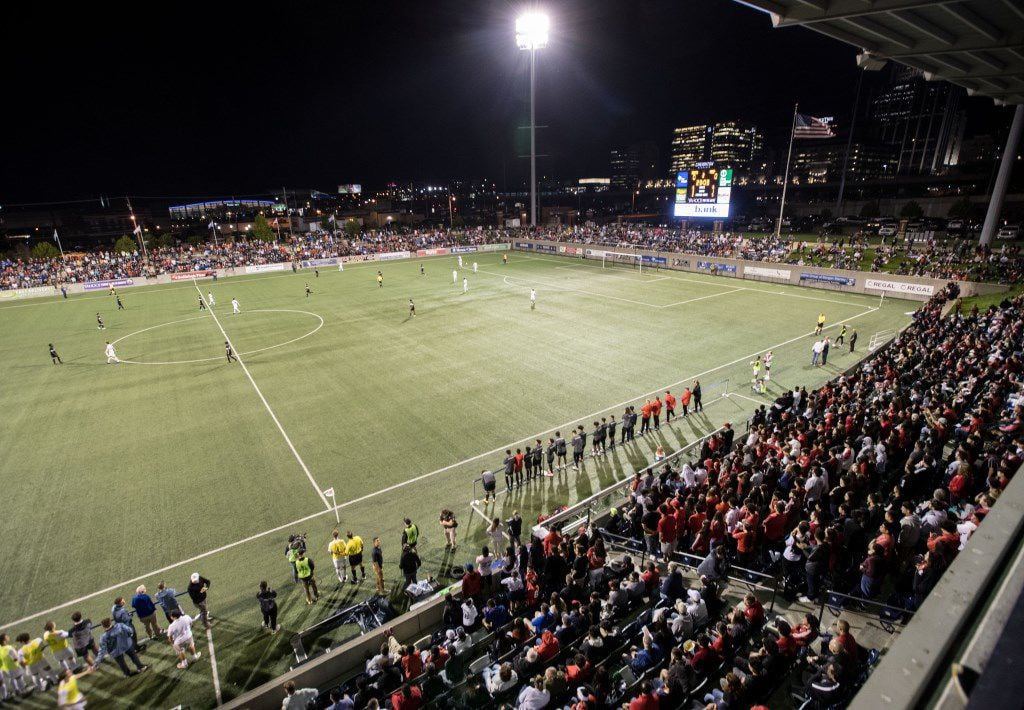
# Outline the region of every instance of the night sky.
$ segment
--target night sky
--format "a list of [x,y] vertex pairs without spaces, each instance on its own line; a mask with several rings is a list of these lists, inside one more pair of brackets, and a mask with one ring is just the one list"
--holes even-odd
[[[515,49],[513,21],[525,4],[477,0],[473,2],[284,3],[272,6],[172,3],[150,11],[137,4],[117,13],[100,5],[60,7],[43,4],[7,7],[4,94],[6,128],[0,182],[0,203],[109,195],[198,196],[254,194],[281,187],[332,190],[343,181],[379,186],[388,181],[486,177],[510,187],[525,174],[526,132],[516,128],[528,122],[528,54]],[[609,148],[637,140],[656,140],[666,165],[670,128],[696,121],[747,118],[763,124],[770,136],[786,131],[794,99],[811,114],[846,116],[855,90],[854,50],[804,29],[772,30],[768,16],[727,0],[616,1],[553,0],[541,6],[552,16],[552,44],[538,56],[538,123],[542,173],[561,176],[606,175]]]

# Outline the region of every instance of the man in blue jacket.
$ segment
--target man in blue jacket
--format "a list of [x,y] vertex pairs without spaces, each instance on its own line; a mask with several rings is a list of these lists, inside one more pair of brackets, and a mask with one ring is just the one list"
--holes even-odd
[[161,636],[163,632],[157,620],[156,613],[156,605],[153,599],[148,594],[145,585],[140,585],[137,590],[131,601],[131,605],[140,621],[143,624],[145,632],[149,634],[150,639],[156,639]]
[[[122,671],[127,676],[134,676],[138,672],[145,671],[149,667],[141,663],[135,649],[134,635],[130,627],[120,622],[115,622],[110,618],[104,618],[101,623],[104,630],[100,638],[99,645],[100,649],[92,665],[94,669],[108,656],[112,657]],[[125,660],[125,655],[129,658],[138,670],[134,672],[130,670]]]

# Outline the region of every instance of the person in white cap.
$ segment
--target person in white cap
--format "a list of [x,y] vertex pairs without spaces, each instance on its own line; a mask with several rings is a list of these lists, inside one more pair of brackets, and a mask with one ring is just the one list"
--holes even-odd
[[188,660],[186,654],[186,649],[192,654],[192,660],[198,660],[202,654],[196,650],[192,631],[192,625],[195,619],[178,610],[171,613],[172,621],[167,629],[167,635],[179,658],[178,669],[184,669],[188,667]]
[[116,364],[120,362],[116,354],[113,344],[108,341],[105,347],[105,353],[107,360],[107,364]]
[[193,603],[199,611],[197,619],[202,621],[205,627],[209,629],[211,625],[210,621],[213,616],[208,612],[207,601],[207,592],[211,582],[197,573],[193,573],[190,578],[190,584],[188,585],[187,592]]

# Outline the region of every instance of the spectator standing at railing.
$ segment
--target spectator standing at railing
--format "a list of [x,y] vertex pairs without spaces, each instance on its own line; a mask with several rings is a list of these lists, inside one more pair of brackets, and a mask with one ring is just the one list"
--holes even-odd
[[175,588],[167,587],[164,581],[159,581],[155,600],[161,607],[165,615],[167,622],[170,623],[172,619],[171,615],[175,611],[181,608],[176,596],[177,594]]
[[128,610],[124,597],[117,597],[115,600],[111,610],[111,617],[115,623],[123,624],[130,629],[134,645],[137,650],[141,649],[138,642],[137,632],[134,626],[132,615]]
[[287,681],[284,688],[286,694],[281,706],[282,710],[306,710],[307,708],[314,707],[319,693],[315,688],[310,687],[298,689],[293,681]]
[[131,601],[131,605],[143,626],[145,631],[149,634],[150,639],[157,639],[163,632],[156,618],[156,605],[153,600],[147,593],[145,585],[140,585],[137,590]]
[[203,623],[205,628],[209,629],[211,626],[212,615],[208,612],[207,598],[207,594],[211,581],[194,572],[190,577],[190,582],[187,589],[187,593],[195,606],[199,611],[199,618]]

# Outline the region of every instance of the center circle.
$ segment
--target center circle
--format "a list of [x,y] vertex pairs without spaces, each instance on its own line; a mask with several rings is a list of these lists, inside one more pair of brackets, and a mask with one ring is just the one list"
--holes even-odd
[[[297,337],[275,344],[246,351],[237,351],[236,354],[243,357],[292,344],[313,335],[323,327],[325,321],[320,315],[308,311],[289,309],[255,309],[244,311],[240,315],[225,316],[231,320],[248,314],[263,313],[283,313],[298,314],[315,318],[318,322],[316,326],[307,332]],[[192,317],[171,321],[147,327],[122,336],[110,342],[113,346],[135,336],[159,329],[201,319],[212,319],[208,314],[201,314]],[[142,365],[176,365],[191,364],[224,360],[224,354],[210,357],[180,360],[156,361],[146,361],[127,359],[120,359],[124,363]]]

